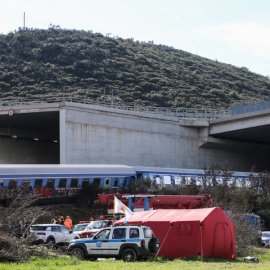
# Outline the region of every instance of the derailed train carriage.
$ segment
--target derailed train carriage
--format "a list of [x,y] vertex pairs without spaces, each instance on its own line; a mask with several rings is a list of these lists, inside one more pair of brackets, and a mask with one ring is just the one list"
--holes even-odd
[[[127,187],[133,182],[147,179],[154,182],[157,187],[170,187],[190,185],[202,186],[207,180],[207,184],[211,184],[211,176],[207,176],[204,170],[171,168],[131,166],[123,165],[109,165],[93,164],[89,165],[79,164],[43,165],[29,165],[0,165],[0,196],[4,196],[13,190],[22,188],[27,189],[36,195],[42,196],[67,195],[71,195],[88,185],[91,184],[105,188],[111,188],[116,190],[122,187]],[[233,172],[229,178],[221,174],[215,176],[215,182],[220,183],[234,184],[237,186],[251,186],[249,179],[251,174],[246,172]]]
[[225,184],[229,186],[234,185],[238,187],[251,187],[252,185],[251,178],[258,176],[256,173],[245,172],[241,172],[217,171],[213,173],[208,173],[207,170],[197,169],[168,168],[156,167],[142,167],[136,166],[134,168],[136,172],[136,180],[142,180],[149,179],[150,181],[154,181],[156,185],[162,187],[179,186],[194,185],[198,186],[209,185],[213,185],[214,181],[214,177],[216,184]]
[[36,195],[48,197],[56,195],[72,195],[81,189],[90,184],[106,188],[128,186],[132,180],[134,181],[136,173],[132,167],[123,165],[87,165],[65,164],[63,165],[0,165],[0,194],[4,195],[13,190],[23,188],[32,192]]

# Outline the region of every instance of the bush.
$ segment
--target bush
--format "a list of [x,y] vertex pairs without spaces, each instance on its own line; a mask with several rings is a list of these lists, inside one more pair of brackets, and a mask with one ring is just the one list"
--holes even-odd
[[30,247],[31,240],[28,234],[29,229],[30,225],[34,223],[46,215],[48,215],[48,211],[36,205],[37,201],[37,198],[30,194],[25,194],[22,190],[22,192],[13,193],[13,197],[11,197],[7,207],[0,207],[0,261],[15,262],[25,261],[29,259],[33,254],[39,254],[39,256],[46,256],[46,252],[38,253],[34,249]]
[[0,261],[3,262],[16,262],[25,261],[29,259],[30,257],[30,253],[27,247],[27,246],[22,243],[23,241],[13,237],[2,235],[0,235]]

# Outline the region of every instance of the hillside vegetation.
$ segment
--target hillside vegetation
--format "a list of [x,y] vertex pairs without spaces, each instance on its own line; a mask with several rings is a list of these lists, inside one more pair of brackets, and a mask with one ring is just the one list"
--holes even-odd
[[65,30],[52,27],[47,30],[31,29],[23,29],[4,35],[0,35],[0,96],[1,100],[14,98],[35,97],[51,95],[55,96],[71,95],[79,97],[110,101],[112,97],[117,103],[170,107],[196,107],[225,108],[235,102],[268,98],[270,94],[270,80],[266,77],[250,72],[245,68],[240,68],[207,59],[187,52],[163,45],[156,45],[151,42],[139,42],[132,39],[113,38],[89,31]]

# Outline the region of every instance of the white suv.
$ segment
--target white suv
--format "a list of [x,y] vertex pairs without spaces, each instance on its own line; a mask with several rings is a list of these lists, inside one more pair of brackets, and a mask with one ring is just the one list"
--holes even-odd
[[57,224],[35,224],[30,227],[30,237],[32,238],[34,243],[44,243],[52,245],[56,244],[59,245],[67,245],[71,240],[75,239],[79,239],[79,238],[78,234],[68,230],[65,226]]
[[134,226],[124,225],[126,226],[107,227],[101,230],[91,238],[85,239],[80,239],[71,241],[68,247],[68,251],[71,255],[76,257],[82,259],[88,258],[93,259],[110,257],[121,258],[125,261],[136,261],[136,260],[148,257],[152,254],[154,254],[158,251],[159,247],[159,241],[153,234],[151,228],[144,226]]

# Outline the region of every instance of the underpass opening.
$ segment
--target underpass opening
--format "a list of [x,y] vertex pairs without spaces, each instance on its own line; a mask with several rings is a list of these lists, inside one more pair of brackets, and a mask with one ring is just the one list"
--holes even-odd
[[59,164],[60,160],[59,122],[59,111],[33,112],[16,113],[16,112],[9,110],[8,113],[2,114],[0,116],[0,163],[3,164],[46,164]]

